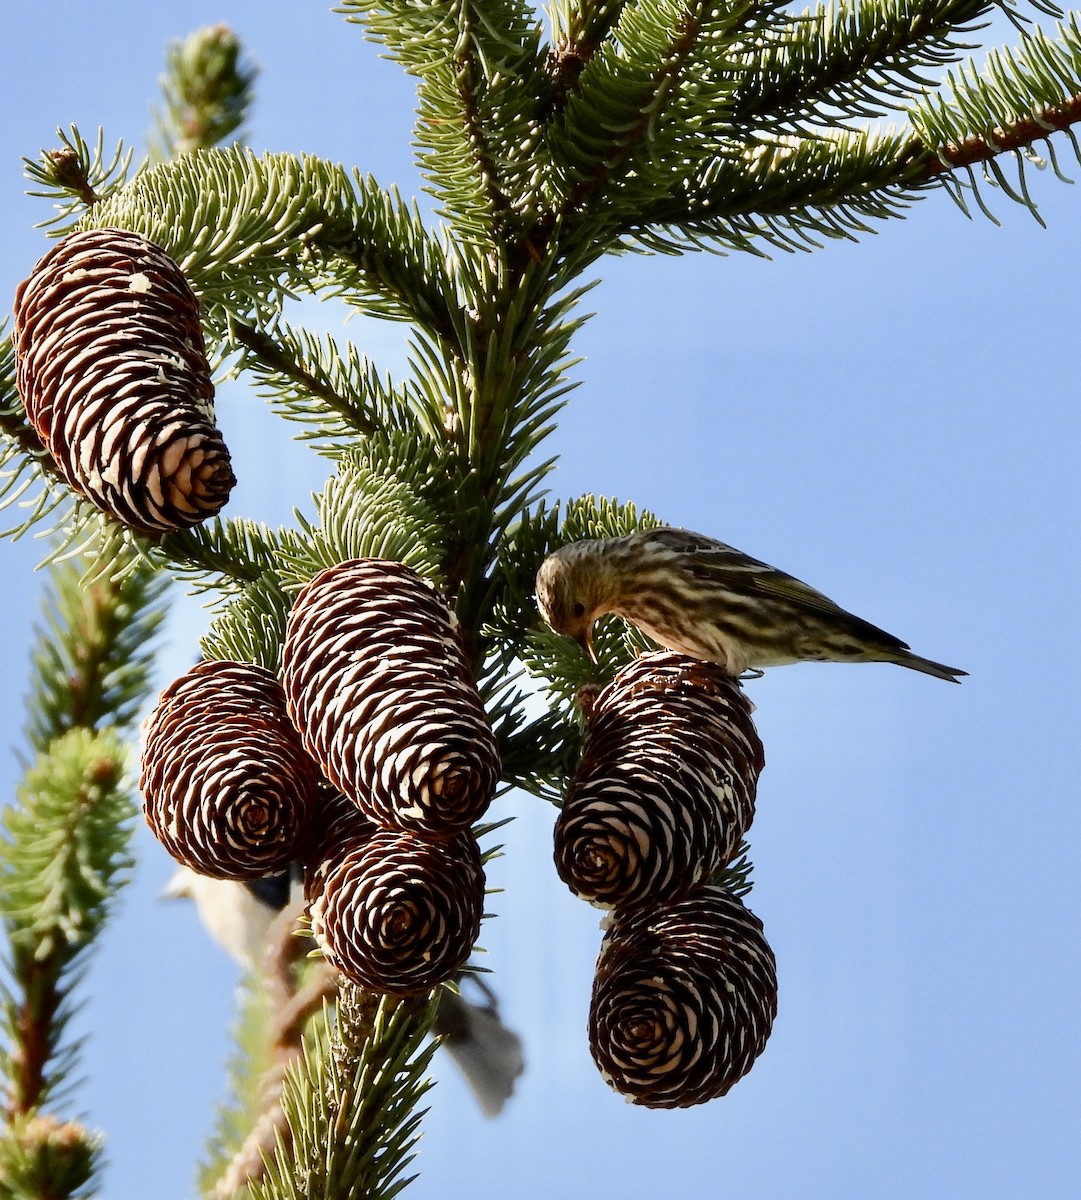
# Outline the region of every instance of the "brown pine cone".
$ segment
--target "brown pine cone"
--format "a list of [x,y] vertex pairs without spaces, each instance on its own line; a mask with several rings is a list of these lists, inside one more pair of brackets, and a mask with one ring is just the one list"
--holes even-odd
[[484,812],[493,797],[500,770],[496,741],[468,667],[448,607],[429,584],[407,566],[380,558],[345,561],[316,575],[297,596],[287,621],[282,678],[292,719],[325,775],[379,825],[440,834],[466,828]]
[[577,895],[603,907],[624,907],[678,896],[708,881],[734,856],[753,818],[757,779],[763,764],[762,747],[750,718],[751,707],[737,683],[719,666],[666,651],[644,655],[622,669],[592,704],[583,754],[554,827],[555,861],[560,876]]
[[29,418],[66,482],[100,509],[138,531],[153,537],[201,522],[221,510],[235,482],[227,449],[214,422],[213,393],[196,298],[179,267],[164,251],[138,234],[116,229],[97,229],[69,234],[42,257],[16,292],[14,334],[18,387]]
[[616,916],[605,937],[598,961],[589,1017],[589,1045],[598,1068],[613,1088],[636,1104],[657,1108],[688,1107],[724,1095],[751,1067],[766,1044],[777,1009],[776,963],[759,920],[735,897],[719,887],[700,888],[684,899]]
[[304,863],[305,898],[310,901],[322,891],[326,876],[338,866],[342,859],[368,842],[380,829],[364,815],[353,802],[331,786],[324,783],[320,786],[317,804],[311,823],[313,832],[305,848]]
[[173,857],[200,874],[223,879],[252,880],[285,870],[304,855],[318,805],[319,774],[286,714],[284,695],[276,678],[263,668],[246,663],[203,661],[166,688],[148,722],[140,782],[147,824]]
[[466,832],[445,841],[406,831],[379,830],[368,837],[346,841],[330,859],[313,865],[306,874],[313,934],[328,960],[348,978],[377,992],[398,995],[422,993],[455,976],[466,962],[479,932],[484,900],[484,873],[477,841]]

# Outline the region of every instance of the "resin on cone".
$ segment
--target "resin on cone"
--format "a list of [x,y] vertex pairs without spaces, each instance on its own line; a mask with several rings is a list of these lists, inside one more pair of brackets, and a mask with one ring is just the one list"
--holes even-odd
[[16,292],[13,342],[17,361],[17,385],[29,418],[64,480],[94,505],[139,532],[154,537],[202,522],[222,509],[235,482],[227,449],[215,424],[212,385],[196,298],[178,265],[163,250],[140,235],[112,228],[69,233],[42,257]]
[[493,797],[500,769],[497,745],[458,638],[448,606],[427,582],[404,564],[379,558],[346,561],[316,575],[298,595],[289,614],[283,651],[283,679],[290,714],[308,750],[331,781],[379,825],[432,833],[450,832],[468,827],[483,814]]

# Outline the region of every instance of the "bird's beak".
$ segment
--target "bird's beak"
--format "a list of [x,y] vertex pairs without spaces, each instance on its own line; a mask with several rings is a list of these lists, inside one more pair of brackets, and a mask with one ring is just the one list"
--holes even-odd
[[591,661],[596,663],[597,659],[592,640],[592,625],[586,625],[575,639],[585,652]]

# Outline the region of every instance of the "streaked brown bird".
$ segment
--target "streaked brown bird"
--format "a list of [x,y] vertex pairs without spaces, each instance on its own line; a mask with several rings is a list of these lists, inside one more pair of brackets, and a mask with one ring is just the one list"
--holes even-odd
[[640,531],[623,537],[577,541],[555,551],[541,564],[536,583],[536,596],[542,616],[555,631],[574,639],[594,658],[591,633],[595,621],[606,613],[618,614],[662,646],[698,659],[721,663],[733,677],[747,670],[802,661],[890,662],[956,683],[967,672],[915,655],[903,641],[847,611],[809,585],[722,542],[681,529],[663,527]]

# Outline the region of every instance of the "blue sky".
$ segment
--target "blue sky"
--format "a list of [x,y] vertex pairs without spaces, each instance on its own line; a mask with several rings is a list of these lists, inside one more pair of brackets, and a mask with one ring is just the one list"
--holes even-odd
[[[608,1091],[591,1064],[583,1028],[599,934],[597,914],[564,891],[550,863],[551,810],[522,795],[501,805],[517,817],[491,881],[504,888],[483,936],[507,1019],[525,1038],[529,1070],[504,1117],[485,1122],[450,1069],[439,1068],[410,1197],[655,1199],[694,1193],[745,1200],[922,1200],[1074,1197],[1081,1172],[1077,934],[1081,921],[1076,753],[1081,669],[1077,616],[1081,447],[1077,364],[1078,190],[1032,173],[1047,230],[1006,199],[995,202],[1003,227],[967,219],[940,193],[861,242],[766,262],[746,256],[630,257],[604,264],[578,344],[580,383],[550,444],[561,456],[552,491],[567,498],[589,491],[632,499],[673,523],[710,533],[798,575],[928,655],[970,671],[961,688],[889,666],[801,666],[777,669],[749,687],[767,756],[751,838],[756,869],[751,902],[778,957],[781,1005],[771,1041],[752,1073],[721,1101],[680,1113],[639,1111]],[[141,144],[167,40],[217,20],[232,24],[263,69],[249,136],[256,149],[309,151],[358,166],[410,194],[418,184],[409,155],[411,84],[322,4],[193,1],[180,6],[58,1],[32,16],[0,12],[4,122],[0,130],[0,290],[10,296],[46,243],[30,226],[46,213],[22,194],[19,159],[51,144],[61,123]],[[76,1102],[107,1135],[110,1200],[192,1195],[192,1166],[223,1088],[235,971],[185,907],[155,901],[171,870],[163,853],[141,832],[139,870],[90,973],[85,1084]],[[241,477],[229,511],[279,521],[319,483],[321,468],[238,386],[221,389],[218,410]],[[0,544],[5,610],[0,636],[6,704],[0,723],[0,795],[15,783],[40,543]],[[162,685],[190,662],[204,614],[190,603],[176,607],[161,660]],[[366,350],[392,370],[401,362],[397,330],[353,325]]]

